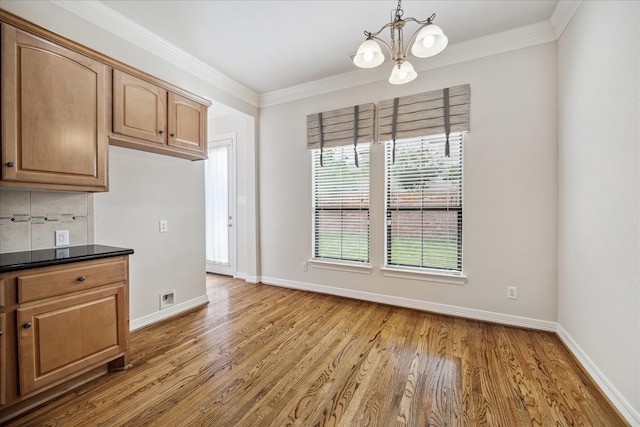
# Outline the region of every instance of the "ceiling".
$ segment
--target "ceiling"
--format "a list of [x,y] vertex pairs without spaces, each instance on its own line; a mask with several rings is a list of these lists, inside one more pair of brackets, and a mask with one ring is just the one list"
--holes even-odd
[[[356,1],[314,1],[310,0],[262,1],[237,0],[233,1],[159,0],[129,1],[101,0],[102,4],[108,7],[258,94],[268,93],[342,74],[356,69],[349,57],[364,39],[364,30],[376,32],[390,20],[390,15],[397,5],[396,0]],[[449,39],[449,46],[481,37],[549,20],[558,4],[558,0],[515,0],[488,1],[470,0],[414,1],[408,0],[401,3],[405,18],[410,17],[423,20],[436,13],[435,24],[441,27]],[[413,33],[415,25],[407,24],[408,35]],[[414,65],[428,59],[410,59]]]

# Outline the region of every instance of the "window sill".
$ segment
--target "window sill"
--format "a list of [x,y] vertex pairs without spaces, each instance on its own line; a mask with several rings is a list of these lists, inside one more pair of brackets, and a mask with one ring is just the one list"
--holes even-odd
[[442,283],[458,285],[463,285],[466,281],[467,277],[461,274],[444,273],[432,271],[407,269],[401,269],[385,267],[380,270],[385,277],[389,277],[418,280],[423,280]]
[[363,274],[371,274],[372,268],[370,264],[353,263],[345,262],[333,261],[329,261],[314,259],[309,260],[309,265],[313,268],[319,269],[332,270],[356,273]]

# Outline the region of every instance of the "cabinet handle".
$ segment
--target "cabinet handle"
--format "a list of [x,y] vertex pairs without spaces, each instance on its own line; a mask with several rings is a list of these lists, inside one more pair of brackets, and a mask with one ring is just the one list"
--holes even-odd
[[32,323],[30,322],[25,322],[27,323],[23,324],[23,328],[25,329],[29,329],[32,325]]
[[15,167],[15,163],[11,161],[9,161],[6,165],[11,168]]
[[157,132],[161,135],[165,134],[164,133],[164,130],[160,130]]
[[82,276],[78,278],[77,281],[82,283],[83,282],[87,279],[86,278],[85,276]]
[[174,133],[170,133],[170,136],[174,138],[175,138],[176,134]]

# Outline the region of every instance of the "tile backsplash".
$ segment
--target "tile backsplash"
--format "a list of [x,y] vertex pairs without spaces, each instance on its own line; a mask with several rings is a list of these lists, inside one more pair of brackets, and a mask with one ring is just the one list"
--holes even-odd
[[89,193],[69,193],[0,188],[0,253],[24,251],[42,249],[55,247],[55,230],[69,230],[70,246],[93,244],[93,195]]

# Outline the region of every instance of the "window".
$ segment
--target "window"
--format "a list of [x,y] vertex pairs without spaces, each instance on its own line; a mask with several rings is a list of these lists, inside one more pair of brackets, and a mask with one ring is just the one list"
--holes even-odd
[[397,266],[423,268],[458,273],[462,273],[462,133],[450,133],[450,157],[445,157],[445,135],[397,140],[395,146],[395,159],[393,142],[386,142],[386,264],[392,267]]
[[314,258],[362,262],[369,262],[369,144],[357,144],[358,168],[353,145],[346,145],[312,151],[313,171],[313,206]]

